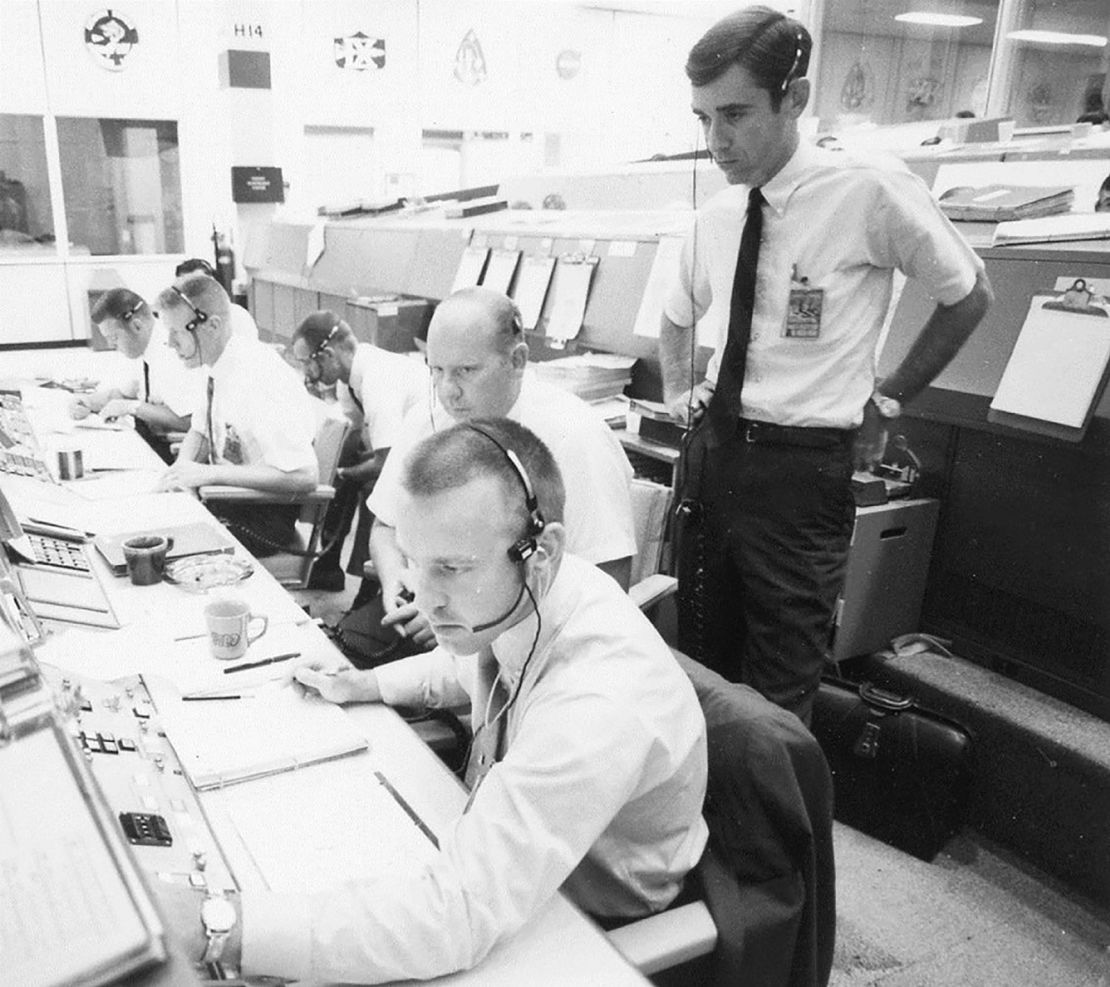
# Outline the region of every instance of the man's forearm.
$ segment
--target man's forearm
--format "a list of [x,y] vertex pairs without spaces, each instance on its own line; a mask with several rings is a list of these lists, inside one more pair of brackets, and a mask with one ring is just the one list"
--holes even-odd
[[669,403],[691,388],[692,362],[691,348],[693,332],[693,328],[677,326],[663,315],[661,323],[658,351],[661,367],[665,403]]
[[986,313],[993,301],[993,293],[985,275],[981,271],[973,288],[966,297],[952,306],[937,306],[900,365],[880,383],[881,392],[904,403],[911,400],[934,380],[954,357]]
[[135,412],[135,417],[145,422],[154,428],[166,432],[173,431],[188,432],[190,425],[190,416],[180,417],[166,405],[141,402]]
[[395,528],[376,519],[370,532],[369,545],[370,555],[383,588],[396,585],[404,568],[404,557],[397,545]]

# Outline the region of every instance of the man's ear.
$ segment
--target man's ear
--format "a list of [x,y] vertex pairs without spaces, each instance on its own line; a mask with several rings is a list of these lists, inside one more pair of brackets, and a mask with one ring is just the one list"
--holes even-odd
[[531,571],[546,570],[554,571],[560,560],[565,549],[566,537],[566,529],[562,522],[548,522],[541,533],[536,536],[537,551],[528,559]]
[[811,94],[811,84],[809,78],[795,78],[788,84],[787,91],[784,97],[784,104],[789,113],[796,119],[802,114],[808,104]]
[[510,362],[514,370],[523,371],[527,364],[529,353],[529,348],[526,342],[521,341],[514,346],[510,356]]

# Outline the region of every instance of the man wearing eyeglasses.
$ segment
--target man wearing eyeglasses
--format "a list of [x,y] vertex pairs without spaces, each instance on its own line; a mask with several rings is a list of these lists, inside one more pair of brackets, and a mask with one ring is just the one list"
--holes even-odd
[[75,396],[69,410],[74,419],[83,419],[92,413],[98,413],[102,421],[112,422],[133,415],[137,430],[166,463],[173,461],[166,433],[187,431],[190,426],[190,414],[203,396],[204,380],[201,372],[183,367],[170,348],[166,329],[158,322],[146,301],[136,293],[126,288],[116,288],[103,293],[94,304],[90,317],[110,344],[129,361],[125,376],[92,393]]
[[[218,282],[204,274],[178,280],[158,296],[157,307],[169,334],[169,343],[185,366],[207,368],[207,391],[192,415],[190,428],[175,462],[162,478],[161,489],[194,489],[203,485],[220,484],[294,495],[313,490],[317,481],[317,465],[313,447],[317,414],[297,375],[271,346],[232,334],[228,295]],[[300,508],[293,503],[265,507],[221,505],[218,514],[254,556],[263,557],[284,549],[296,539],[294,526]]]
[[368,543],[371,517],[364,503],[400,430],[402,417],[428,393],[429,379],[424,363],[358,340],[349,325],[332,311],[322,310],[309,315],[294,332],[291,352],[303,371],[307,385],[336,388],[336,396],[343,413],[353,423],[346,448],[341,456],[336,495],[329,506],[324,527],[324,543],[331,546],[313,565],[309,588],[343,590],[346,584],[339,555],[357,508],[359,521],[347,571],[361,578],[369,552]]

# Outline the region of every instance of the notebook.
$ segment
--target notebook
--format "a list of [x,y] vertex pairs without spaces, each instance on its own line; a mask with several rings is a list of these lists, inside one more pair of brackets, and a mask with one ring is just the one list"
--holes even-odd
[[1110,213],[1070,213],[1053,216],[999,223],[993,234],[992,246],[1000,246],[1033,243],[1110,238]]
[[1068,212],[1074,199],[1074,189],[1070,186],[1011,186],[992,184],[979,187],[956,187],[942,194],[939,201],[941,210],[951,219],[966,221],[1010,221]]
[[126,575],[127,567],[122,544],[132,537],[143,535],[162,535],[173,540],[173,544],[166,554],[167,561],[203,554],[230,553],[234,551],[232,540],[214,525],[203,521],[186,524],[152,528],[115,535],[98,535],[94,540],[94,544],[106,561],[115,575]]
[[262,687],[255,692],[244,691],[236,698],[212,698],[186,702],[176,687],[164,680],[144,676],[144,682],[157,708],[165,732],[194,788],[202,791],[294,770],[301,766],[330,760],[368,750],[368,742],[341,708],[316,696],[301,697],[290,685]]

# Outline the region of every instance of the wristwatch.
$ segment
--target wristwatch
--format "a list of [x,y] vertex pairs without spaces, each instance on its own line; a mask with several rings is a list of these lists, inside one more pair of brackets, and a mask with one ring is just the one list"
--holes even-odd
[[204,900],[201,907],[201,917],[208,943],[201,961],[206,964],[218,964],[222,956],[230,933],[237,921],[236,907],[227,898],[220,895],[209,895]]
[[877,389],[870,395],[870,401],[876,408],[880,417],[886,420],[892,420],[897,418],[901,415],[902,409],[901,403],[898,400],[885,395]]

